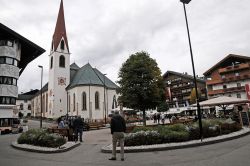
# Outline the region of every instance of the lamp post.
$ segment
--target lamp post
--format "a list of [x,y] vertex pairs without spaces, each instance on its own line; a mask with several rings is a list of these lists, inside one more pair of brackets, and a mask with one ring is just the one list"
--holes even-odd
[[39,65],[38,66],[40,69],[41,67],[41,91],[40,89],[41,101],[40,99],[41,103],[41,107],[40,118],[40,128],[42,128],[42,88],[43,74],[43,66]]
[[201,112],[199,103],[199,99],[197,87],[197,83],[195,71],[193,56],[191,42],[188,23],[187,17],[185,4],[187,4],[192,0],[180,0],[183,4],[184,11],[186,24],[187,32],[188,36],[189,46],[191,58],[192,66],[194,81],[196,96],[197,109],[198,115],[199,124],[200,134],[200,138],[202,142],[203,134],[202,125],[201,116]]
[[66,119],[68,123],[68,119],[69,105],[69,92],[67,90],[67,110]]
[[107,119],[106,114],[106,102],[105,89],[106,88],[105,85],[105,76],[108,74],[103,74],[104,80],[104,120],[106,125],[106,117]]

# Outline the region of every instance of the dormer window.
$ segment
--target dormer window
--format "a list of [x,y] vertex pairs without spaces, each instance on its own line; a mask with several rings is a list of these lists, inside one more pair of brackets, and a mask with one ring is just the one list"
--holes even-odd
[[65,46],[64,41],[65,40],[61,40],[60,46],[61,50],[64,50],[64,44]]

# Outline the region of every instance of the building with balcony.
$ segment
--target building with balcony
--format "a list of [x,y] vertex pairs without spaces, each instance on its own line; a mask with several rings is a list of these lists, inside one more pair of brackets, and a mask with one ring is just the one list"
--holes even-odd
[[18,96],[18,91],[17,82],[19,77],[22,73],[27,65],[33,60],[45,52],[45,50],[25,38],[11,29],[0,23],[0,119],[5,118],[11,118],[15,116],[16,100]]
[[[167,71],[163,76],[164,81],[165,85],[165,91],[166,101],[169,106],[171,112],[171,109],[188,110],[193,109],[190,107],[189,106],[194,103],[191,103],[190,98],[192,89],[194,89],[194,81],[193,76],[189,75],[186,73],[180,73],[172,71]],[[202,101],[206,99],[207,98],[206,93],[206,88],[205,79],[204,81],[202,77],[197,77],[197,86],[198,90],[200,93],[200,101]]]
[[206,78],[206,82],[208,94],[208,98],[211,98],[221,96],[237,97],[238,98],[247,99],[246,88],[244,87],[249,86],[250,80],[250,57],[238,55],[230,54],[227,56],[212,67],[203,74]]
[[30,115],[31,117],[31,99],[40,91],[36,89],[37,90],[30,90],[29,92],[18,94],[18,97],[16,101],[16,110],[17,112],[21,112],[23,115],[24,116]]

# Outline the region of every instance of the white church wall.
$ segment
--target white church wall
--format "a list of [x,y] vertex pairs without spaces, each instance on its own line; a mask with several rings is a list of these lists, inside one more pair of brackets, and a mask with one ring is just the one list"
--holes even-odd
[[[99,119],[104,119],[105,116],[104,111],[104,88],[100,86],[84,86],[76,87],[67,91],[70,97],[70,109],[69,114],[70,116],[81,115],[81,117],[85,118],[86,119],[96,119],[101,120]],[[106,111],[111,110],[112,108],[113,97],[114,95],[118,96],[117,95],[115,90],[109,90],[106,90],[106,94],[105,98],[106,102]],[[98,92],[99,94],[99,109],[95,109],[95,93]],[[86,110],[83,110],[82,93],[85,92],[86,94]],[[73,96],[75,94],[75,109],[74,111]]]

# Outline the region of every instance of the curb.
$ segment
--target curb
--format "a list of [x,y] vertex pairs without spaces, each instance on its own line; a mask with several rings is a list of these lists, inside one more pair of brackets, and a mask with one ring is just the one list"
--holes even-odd
[[[157,151],[172,150],[177,149],[190,148],[194,147],[201,146],[218,143],[235,139],[245,136],[249,134],[250,134],[250,129],[248,128],[243,128],[242,130],[226,135],[225,135],[214,137],[203,139],[202,143],[200,140],[195,140],[184,142],[178,143],[158,144],[154,145],[134,146],[128,147],[124,147],[124,152],[130,153],[139,152],[146,152]],[[106,153],[112,153],[112,145],[107,145],[101,148],[101,152]],[[118,152],[120,152],[120,148],[118,146],[117,151]]]
[[52,148],[40,147],[31,145],[23,144],[19,144],[16,142],[12,142],[11,145],[13,148],[21,150],[30,152],[45,153],[60,153],[68,151],[82,144],[79,142],[74,144],[67,147],[64,147],[68,144],[67,143],[61,146],[63,148]]

